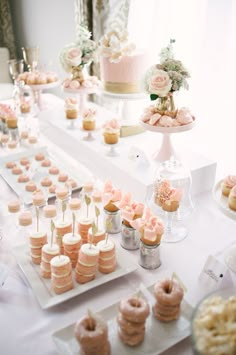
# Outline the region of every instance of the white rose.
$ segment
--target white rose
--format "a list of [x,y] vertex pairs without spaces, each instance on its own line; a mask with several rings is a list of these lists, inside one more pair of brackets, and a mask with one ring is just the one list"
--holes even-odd
[[149,77],[147,84],[148,84],[148,89],[149,93],[158,95],[160,97],[164,97],[167,95],[171,88],[172,82],[167,74],[168,73],[162,70],[156,70],[154,74],[153,72],[153,75]]

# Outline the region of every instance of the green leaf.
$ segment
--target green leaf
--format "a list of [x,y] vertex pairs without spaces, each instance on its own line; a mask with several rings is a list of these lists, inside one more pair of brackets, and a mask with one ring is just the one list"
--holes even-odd
[[87,206],[90,205],[91,201],[91,199],[86,193],[85,196],[85,202]]
[[98,207],[96,205],[95,207],[95,214],[97,218],[100,214],[100,211]]
[[94,222],[92,225],[92,234],[95,235],[96,234],[98,230],[96,225]]
[[51,221],[51,230],[52,234],[55,228],[55,225],[52,219]]
[[150,97],[150,98],[152,101],[157,99],[158,97],[159,96],[155,94],[151,94]]

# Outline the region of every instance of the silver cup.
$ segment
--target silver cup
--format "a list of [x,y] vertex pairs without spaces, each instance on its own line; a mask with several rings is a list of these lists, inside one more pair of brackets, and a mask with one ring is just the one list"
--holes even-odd
[[[106,232],[111,234],[115,234],[120,232],[121,230],[121,219],[120,210],[119,210],[115,212],[110,212],[105,209],[104,210],[104,224]],[[109,228],[106,227],[109,226]]]
[[135,250],[139,249],[140,243],[140,234],[138,231],[131,227],[129,227],[123,223],[122,222],[121,229],[121,237],[122,235],[121,242],[121,246],[126,249],[129,250]]
[[140,250],[139,264],[144,268],[149,269],[154,269],[158,268],[161,264],[160,255],[160,244],[152,246],[144,244],[141,239]]

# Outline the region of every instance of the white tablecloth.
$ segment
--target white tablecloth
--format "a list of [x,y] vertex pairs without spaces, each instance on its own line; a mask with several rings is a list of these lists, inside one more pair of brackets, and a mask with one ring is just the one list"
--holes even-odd
[[[138,265],[138,251],[127,252],[131,260],[137,264],[137,271],[98,287],[48,310],[41,309],[31,289],[25,280],[24,275],[15,261],[11,251],[12,245],[19,238],[13,227],[9,228],[8,220],[3,216],[5,203],[14,197],[14,193],[2,179],[0,181],[1,201],[0,221],[3,232],[3,239],[0,244],[0,261],[9,266],[9,274],[4,285],[0,290],[0,346],[2,355],[43,355],[52,355],[58,353],[51,336],[53,332],[76,321],[89,309],[98,311],[137,291],[141,282],[148,286],[164,276],[171,275],[174,270],[187,287],[186,299],[193,307],[206,292],[199,283],[198,277],[209,254],[216,254],[222,251],[235,240],[235,222],[225,216],[219,211],[212,198],[211,192],[200,195],[195,198],[195,210],[187,222],[188,230],[188,238],[176,244],[161,244],[161,258],[162,262],[161,267],[153,271],[144,269]],[[188,355],[192,354],[190,336],[162,354],[168,355]],[[120,235],[112,237],[119,245]]]

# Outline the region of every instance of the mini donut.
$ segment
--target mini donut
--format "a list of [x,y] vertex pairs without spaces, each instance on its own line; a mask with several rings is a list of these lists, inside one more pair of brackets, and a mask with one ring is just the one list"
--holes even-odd
[[166,306],[161,304],[157,302],[156,303],[153,307],[153,311],[155,310],[156,312],[161,314],[164,315],[170,316],[176,313],[180,310],[180,304],[175,306]]
[[169,322],[173,320],[177,320],[179,317],[180,313],[180,309],[178,310],[174,313],[172,315],[162,314],[158,312],[157,312],[155,308],[153,308],[153,313],[155,317],[159,320],[163,322]]
[[7,169],[11,169],[15,167],[16,165],[16,163],[11,161],[8,162],[7,161],[5,165]]
[[[183,298],[184,292],[182,288],[177,281],[173,280],[165,279],[157,282],[154,287],[154,294],[158,302],[162,304],[163,305],[168,305],[166,306],[172,305],[172,306],[180,304]],[[169,293],[170,284],[172,283],[171,291]]]
[[14,175],[19,175],[23,173],[22,169],[19,167],[15,166],[14,168],[13,166],[12,173]]
[[23,157],[20,161],[20,164],[24,166],[28,165],[30,163],[29,159],[24,157],[24,159]]
[[107,339],[108,335],[108,329],[106,323],[99,318],[97,319],[87,316],[85,316],[75,324],[75,335],[81,346],[85,346],[85,347],[89,345],[98,346],[101,344],[104,344]]
[[44,159],[41,164],[42,167],[47,167],[51,166],[51,161],[48,159]]
[[132,322],[137,323],[144,322],[148,316],[150,312],[149,306],[147,302],[143,299],[140,297],[131,297],[129,298],[121,301],[119,305],[119,311],[122,313],[123,317]]
[[80,273],[75,270],[75,279],[77,283],[82,284],[89,282],[95,279],[95,274],[88,276],[84,275]]
[[143,332],[132,335],[129,335],[121,331],[121,329],[118,329],[118,333],[121,340],[126,344],[130,346],[135,346],[139,344],[143,341],[145,336],[145,332],[143,330]]
[[25,183],[29,181],[29,177],[30,176],[26,175],[23,174],[19,176],[17,180],[19,183]]
[[138,323],[131,322],[125,319],[119,311],[117,318],[117,322],[122,331],[129,335],[138,334],[136,333],[144,332],[145,330],[145,324],[144,322]]
[[41,153],[37,153],[35,156],[35,160],[38,161],[43,161],[45,159],[45,155]]
[[64,173],[60,173],[58,177],[58,181],[61,182],[66,182],[68,179],[68,175]]

